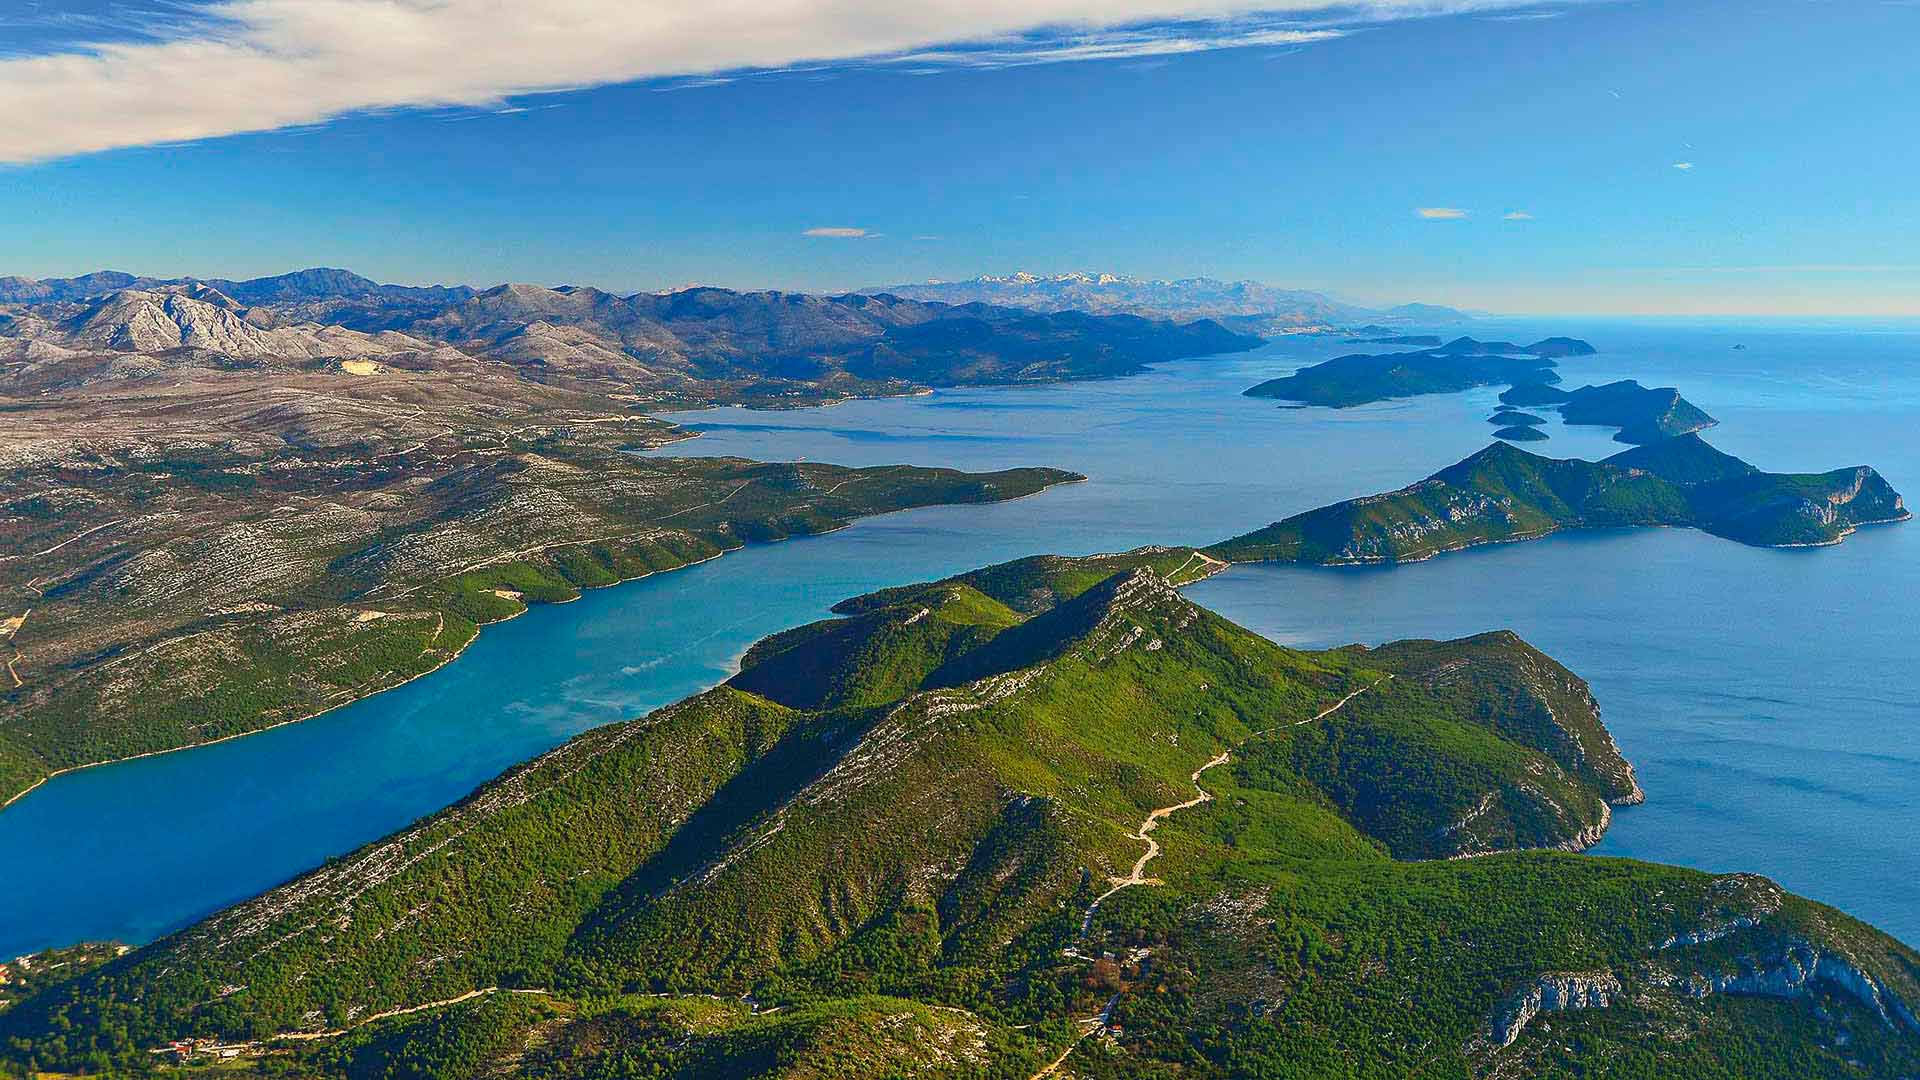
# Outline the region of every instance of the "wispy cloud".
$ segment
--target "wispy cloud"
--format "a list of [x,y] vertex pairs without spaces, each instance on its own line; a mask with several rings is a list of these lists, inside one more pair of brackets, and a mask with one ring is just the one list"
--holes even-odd
[[542,0],[213,0],[137,39],[125,37],[53,53],[0,58],[0,162],[28,162],[123,147],[173,143],[320,122],[356,113],[414,107],[499,107],[515,96],[626,82],[675,79],[703,80],[848,63],[884,64],[917,71],[1164,56],[1223,48],[1292,46],[1328,40],[1358,26],[1432,15],[1529,9],[1517,0],[1057,0],[798,0],[769,5],[762,0]]
[[848,239],[856,239],[869,238],[873,235],[867,229],[858,227],[830,226],[819,226],[805,229],[802,236],[813,238]]
[[1512,221],[1530,221],[1535,220],[1535,216],[1531,213],[1523,210],[1515,210],[1507,213],[1503,216],[1503,220]]
[[1160,58],[1226,48],[1268,46],[1298,46],[1347,36],[1342,30],[1247,27],[1231,23],[1205,22],[1177,27],[1157,26],[1082,33],[1063,37],[1023,37],[984,45],[923,50],[884,59],[890,63],[947,67],[988,68],[1101,60]]
[[1680,161],[1673,163],[1672,167],[1677,170],[1684,171],[1692,171],[1696,166],[1690,161]]
[[1460,220],[1469,216],[1469,211],[1460,208],[1448,207],[1417,207],[1415,213],[1421,218],[1429,220]]
[[1837,264],[1801,263],[1797,264],[1698,266],[1675,266],[1646,268],[1660,272],[1694,274],[1821,275],[1879,275],[1886,274],[1897,275],[1920,274],[1920,264]]

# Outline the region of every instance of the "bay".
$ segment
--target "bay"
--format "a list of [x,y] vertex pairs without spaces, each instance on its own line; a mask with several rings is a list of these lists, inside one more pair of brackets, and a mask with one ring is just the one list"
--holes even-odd
[[[0,900],[0,955],[89,938],[142,942],[393,830],[582,729],[656,708],[721,680],[758,636],[818,617],[843,597],[1035,552],[1084,553],[1155,543],[1207,543],[1326,502],[1404,485],[1485,445],[1494,390],[1337,410],[1277,408],[1238,391],[1352,347],[1324,339],[1287,339],[1249,355],[1168,364],[1135,378],[1063,386],[966,390],[778,413],[713,410],[678,417],[704,433],[663,453],[988,468],[1040,464],[1078,469],[1091,480],[1006,505],[925,509],[869,519],[832,535],[746,549],[705,564],[599,591],[488,629],[466,654],[434,675],[306,722],[223,744],[65,775],[0,813],[0,862],[12,873]],[[1904,885],[1920,877],[1920,711],[1904,678],[1920,659],[1920,639],[1905,616],[1920,599],[1920,526],[1868,529],[1837,549],[1763,552],[1680,529],[1567,535],[1388,569],[1239,568],[1193,588],[1193,598],[1283,642],[1313,646],[1513,628],[1587,677],[1649,793],[1649,805],[1621,812],[1600,851],[1724,870],[1758,870],[1920,943],[1920,901]],[[1768,469],[1811,469],[1872,462],[1902,491],[1920,492],[1920,333],[1913,326],[1570,321],[1472,326],[1480,338],[1572,333],[1599,343],[1602,355],[1563,362],[1569,384],[1628,376],[1674,385],[1724,421],[1711,441]],[[1605,432],[1551,424],[1536,452],[1595,458],[1618,449]]]

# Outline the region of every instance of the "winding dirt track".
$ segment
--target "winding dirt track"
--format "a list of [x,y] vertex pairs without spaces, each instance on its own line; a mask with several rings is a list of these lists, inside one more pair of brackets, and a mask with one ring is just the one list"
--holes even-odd
[[[1194,770],[1190,778],[1198,794],[1192,800],[1152,810],[1130,837],[1147,843],[1147,849],[1136,862],[1128,876],[1110,878],[1110,888],[1095,898],[1084,913],[1076,943],[1090,932],[1092,921],[1103,902],[1126,887],[1163,884],[1159,879],[1145,876],[1146,865],[1161,853],[1160,845],[1149,835],[1161,821],[1176,812],[1200,805],[1211,800],[1214,796],[1199,785],[1200,777],[1207,771],[1230,761],[1233,753],[1226,750]],[[1043,1080],[1056,1074],[1083,1040],[1110,1027],[1112,1013],[1121,995],[1117,992],[1106,1003],[1098,1015],[1077,1021],[1083,1030],[1056,1058],[1030,1079]],[[1393,678],[1392,673],[1355,690],[1310,717],[1255,732],[1240,744],[1276,731],[1302,726],[1326,719],[1366,692]],[[1069,945],[1068,956],[1085,959]]]
[[1213,796],[1199,785],[1200,776],[1208,770],[1228,762],[1232,754],[1224,751],[1191,773],[1191,779],[1198,793],[1196,797],[1185,802],[1153,810],[1130,837],[1147,843],[1147,849],[1138,859],[1127,876],[1110,878],[1110,888],[1095,899],[1085,912],[1080,931],[1082,938],[1089,932],[1091,922],[1103,902],[1122,889],[1131,886],[1160,884],[1159,879],[1146,877],[1144,872],[1148,863],[1160,854],[1161,848],[1151,835],[1154,828],[1165,818],[1178,811],[1192,808],[1211,800]]

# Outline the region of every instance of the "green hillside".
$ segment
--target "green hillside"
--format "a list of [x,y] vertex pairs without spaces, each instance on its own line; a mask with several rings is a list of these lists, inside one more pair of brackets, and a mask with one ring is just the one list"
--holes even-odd
[[1805,546],[1837,543],[1861,525],[1908,519],[1901,496],[1872,468],[1863,466],[1816,474],[1766,474],[1688,434],[1629,450],[1599,462],[1546,458],[1498,442],[1427,479],[1398,491],[1355,499],[1308,511],[1207,549],[1211,556],[1231,562],[1276,561],[1334,564],[1414,561],[1471,546],[1536,538],[1565,528],[1680,525],[1756,546]]
[[167,938],[28,997],[0,1015],[0,1044],[13,1071],[146,1071],[350,1077],[1035,1077],[1379,1076],[1889,1076],[1920,1069],[1920,957],[1858,922],[1753,879],[1581,856],[1617,806],[1643,797],[1582,680],[1510,633],[1313,653],[1281,648],[1191,603],[1171,586],[1219,565],[1186,548],[1087,559],[1035,558],[847,601],[841,616],[762,641],[731,683],[641,718],[596,729],[498,778],[455,806]]

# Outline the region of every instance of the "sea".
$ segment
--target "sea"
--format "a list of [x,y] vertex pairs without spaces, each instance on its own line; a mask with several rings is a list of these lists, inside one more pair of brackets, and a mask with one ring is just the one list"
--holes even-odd
[[[65,774],[0,813],[0,957],[90,939],[144,943],[382,836],[461,797],[492,776],[593,726],[645,713],[726,679],[756,638],[823,616],[841,598],[1034,553],[1083,554],[1157,544],[1207,544],[1321,504],[1410,484],[1488,444],[1495,388],[1331,411],[1242,397],[1245,387],[1359,347],[1331,337],[1289,337],[1250,353],[1169,363],[1129,378],[1032,387],[963,389],[778,412],[715,409],[669,416],[699,436],[652,453],[988,469],[1040,464],[1077,470],[1090,479],[1006,504],[921,509],[866,519],[832,534],[746,548],[710,562],[603,589],[496,626],[438,673],[307,721],[224,743]],[[1282,644],[1311,647],[1513,629],[1586,678],[1648,794],[1647,804],[1622,810],[1596,853],[1764,875],[1920,944],[1920,523],[1869,528],[1828,549],[1759,550],[1684,529],[1573,532],[1390,568],[1238,567],[1187,589],[1193,599]],[[1908,495],[1920,498],[1920,324],[1568,319],[1477,320],[1466,329],[1481,339],[1578,335],[1601,352],[1560,362],[1567,386],[1627,377],[1679,389],[1720,420],[1708,441],[1769,470],[1807,472],[1870,463]],[[1553,423],[1531,452],[1596,459],[1622,449],[1606,430]]]

